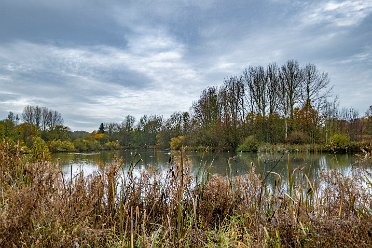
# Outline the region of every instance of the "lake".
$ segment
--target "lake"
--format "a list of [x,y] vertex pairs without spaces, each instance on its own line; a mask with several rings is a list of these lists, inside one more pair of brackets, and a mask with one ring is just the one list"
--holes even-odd
[[[280,154],[244,153],[230,153],[226,152],[214,153],[210,153],[188,152],[186,155],[192,166],[191,173],[196,174],[199,169],[207,167],[209,168],[210,173],[217,173],[223,175],[241,175],[248,172],[251,166],[251,161],[255,165],[255,169],[257,173],[272,171],[281,175],[284,182],[288,180],[288,165],[292,170],[295,168],[301,168],[311,180],[317,180],[319,173],[323,170],[335,169],[344,174],[349,174],[356,161],[355,155],[345,154],[297,153]],[[81,172],[86,176],[99,172],[103,166],[106,166],[117,158],[122,159],[124,172],[132,164],[138,163],[134,171],[138,175],[143,170],[151,166],[155,166],[159,171],[164,172],[170,169],[170,160],[179,155],[179,152],[173,152],[157,150],[127,150],[110,152],[105,151],[94,153],[59,153],[53,155],[53,160],[59,163],[62,169],[64,176],[68,179],[75,176]],[[271,184],[274,179],[274,175],[270,175],[267,180]],[[369,168],[371,165],[363,165]]]

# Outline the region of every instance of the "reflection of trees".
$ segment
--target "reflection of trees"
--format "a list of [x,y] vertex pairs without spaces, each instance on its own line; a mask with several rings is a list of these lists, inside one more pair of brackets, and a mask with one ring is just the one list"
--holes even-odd
[[[254,163],[256,173],[264,175],[271,170],[281,176],[283,185],[288,183],[288,163],[291,171],[297,168],[301,169],[301,173],[296,174],[296,179],[306,181],[302,174],[306,174],[309,179],[316,183],[318,182],[319,174],[321,170],[335,169],[346,173],[353,161],[353,157],[349,155],[340,155],[301,153],[285,154],[283,157],[282,154],[256,153],[241,153],[237,154],[233,153],[205,153],[191,152],[187,154],[188,160],[192,165],[191,172],[196,174],[199,169],[204,166],[210,167],[210,173],[215,174],[225,175],[229,174],[228,163],[229,160],[232,168],[231,174],[235,176],[244,174],[249,172],[251,167],[251,162]],[[110,152],[105,152],[90,154],[69,153],[57,154],[53,154],[55,161],[59,158],[59,163],[62,167],[74,163],[101,165],[107,164],[111,162],[116,158],[123,159],[124,166],[128,167],[131,162],[133,162],[133,157],[136,152],[140,154],[142,159],[138,165],[138,169],[145,169],[150,166],[154,166],[160,171],[169,169],[169,163],[170,157],[176,158],[178,153],[170,154],[164,151],[152,150]],[[268,175],[266,184],[274,185],[275,175]]]

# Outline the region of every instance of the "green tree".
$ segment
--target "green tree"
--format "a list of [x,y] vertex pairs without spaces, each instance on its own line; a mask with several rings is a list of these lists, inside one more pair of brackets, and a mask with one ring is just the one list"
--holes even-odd
[[33,140],[33,144],[31,148],[31,161],[34,162],[42,162],[47,161],[51,159],[50,154],[50,152],[47,145],[44,140],[43,140],[39,137],[34,137]]

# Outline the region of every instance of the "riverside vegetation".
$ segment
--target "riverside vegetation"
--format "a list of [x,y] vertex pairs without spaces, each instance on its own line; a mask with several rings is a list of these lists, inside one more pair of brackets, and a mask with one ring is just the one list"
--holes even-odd
[[74,131],[63,125],[63,118],[59,112],[38,106],[26,106],[21,114],[9,113],[8,118],[0,121],[0,138],[21,143],[23,152],[29,153],[36,140],[42,139],[51,152],[79,152],[143,147],[179,149],[186,146],[191,150],[240,151],[275,151],[288,150],[338,152],[336,153],[370,151],[372,136],[372,105],[362,116],[353,108],[339,108],[337,98],[333,98],[328,73],[320,72],[313,63],[302,66],[295,60],[290,60],[280,66],[274,63],[266,66],[250,66],[239,76],[232,76],[225,79],[222,85],[209,87],[202,91],[199,99],[192,104],[189,112],[174,112],[167,120],[160,115],[142,116],[138,121],[131,115],[124,117],[121,123],[104,122],[97,125],[98,129],[92,132]]
[[[122,168],[121,160],[103,166],[98,174],[87,177],[81,174],[69,180],[65,178],[58,165],[48,162],[43,151],[34,150],[32,162],[24,161],[19,144],[3,141],[0,146],[0,247],[264,247],[372,247],[372,186],[370,170],[357,165],[353,166],[352,175],[343,175],[335,171],[323,171],[318,180],[312,181],[299,169],[293,170],[288,163],[288,182],[283,182],[280,175],[276,174],[275,186],[270,187],[265,181],[270,171],[264,174],[257,174],[253,163],[248,174],[235,177],[208,174],[208,164],[195,175],[190,174],[190,164],[183,150],[170,165],[166,173],[161,173],[154,167],[145,170],[137,177],[133,172],[138,161],[134,160],[128,168]],[[370,162],[370,155],[359,162]]]

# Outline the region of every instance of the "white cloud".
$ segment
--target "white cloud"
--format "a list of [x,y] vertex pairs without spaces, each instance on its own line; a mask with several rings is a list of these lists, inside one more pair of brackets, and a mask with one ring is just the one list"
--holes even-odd
[[[187,110],[200,91],[202,79],[190,63],[184,59],[184,47],[171,37],[163,33],[145,35],[135,35],[129,41],[130,46],[124,49],[108,46],[76,47],[60,47],[48,44],[40,44],[21,41],[0,46],[0,60],[5,69],[0,75],[0,84],[2,88],[19,94],[25,99],[18,103],[24,106],[29,104],[40,105],[46,104],[47,107],[54,108],[61,112],[68,124],[75,114],[79,113],[81,119],[88,118],[95,122],[118,121],[127,114],[138,116],[144,114],[162,114],[169,115],[172,111]],[[130,81],[126,82],[128,74],[132,74]],[[70,122],[72,129],[77,128],[74,123]],[[2,102],[10,106],[13,102]],[[114,79],[107,81],[106,78]]]
[[345,1],[328,1],[324,2],[322,1],[318,4],[314,4],[314,6],[309,6],[309,9],[305,9],[305,13],[300,13],[303,17],[302,20],[303,24],[307,25],[322,24],[330,25],[338,27],[346,27],[358,25],[360,22],[372,12],[372,0],[347,0]]

